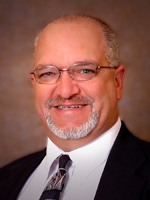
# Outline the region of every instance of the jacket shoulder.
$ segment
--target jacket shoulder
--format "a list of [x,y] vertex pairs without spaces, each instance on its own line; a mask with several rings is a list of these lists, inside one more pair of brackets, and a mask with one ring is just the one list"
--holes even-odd
[[30,165],[31,162],[33,165],[33,161],[35,161],[40,162],[42,158],[46,155],[46,149],[47,148],[43,149],[37,152],[32,153],[28,155],[22,157],[12,162],[1,168],[0,169],[0,175],[2,172],[12,169],[16,169],[14,168],[21,166],[19,167],[26,165]]
[[95,200],[101,199],[106,200],[110,199],[113,200],[118,200],[123,199],[121,200],[131,199],[138,200],[136,199],[145,200],[150,200],[150,142],[144,141],[138,138],[134,135],[128,130],[123,122],[120,131],[112,148],[108,157],[108,159],[101,178],[95,198]]
[[42,161],[46,154],[46,149],[44,149],[42,150],[23,157],[11,163],[0,169],[0,199],[6,199],[11,200],[16,199],[18,194],[26,181],[28,178],[40,163]]

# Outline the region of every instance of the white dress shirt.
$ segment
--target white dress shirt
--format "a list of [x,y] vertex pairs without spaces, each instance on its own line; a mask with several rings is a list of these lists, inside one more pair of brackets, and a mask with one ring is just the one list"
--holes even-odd
[[60,149],[48,138],[47,152],[45,157],[40,164],[32,174],[27,181],[21,191],[19,195],[18,200],[39,200],[40,197],[47,183],[58,168],[58,164],[57,161],[53,162],[60,154],[68,154],[72,160],[72,164],[69,170],[69,178],[65,188],[61,197],[61,200],[84,200],[82,199],[90,200],[94,199],[99,182],[109,154],[115,140],[121,127],[121,122],[119,118],[114,126],[91,143],[70,152],[64,152]]

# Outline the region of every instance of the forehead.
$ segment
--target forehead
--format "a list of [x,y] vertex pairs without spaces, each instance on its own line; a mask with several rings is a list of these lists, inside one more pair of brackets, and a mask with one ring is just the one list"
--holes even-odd
[[[94,38],[98,40],[104,40],[104,35],[102,30],[99,24],[98,23],[91,20],[77,20],[75,21],[61,21],[49,23],[43,30],[39,36],[39,42],[47,39],[53,41],[51,40],[57,39],[61,40],[62,39],[66,39],[68,40],[72,38],[77,38],[83,36],[85,37],[81,39],[84,41],[87,37],[91,38],[90,37],[94,39]],[[71,37],[68,37],[69,36]],[[90,44],[90,41],[89,42]]]
[[45,58],[44,57],[48,59],[48,57],[52,59],[52,55],[56,60],[56,57],[60,57],[65,59],[68,58],[68,53],[70,59],[78,59],[74,57],[79,57],[84,55],[86,56],[91,54],[91,57],[93,53],[93,55],[98,56],[103,52],[105,42],[104,37],[104,35],[101,29],[97,24],[90,21],[82,20],[78,20],[80,21],[58,22],[54,22],[47,25],[40,34],[39,37],[36,49],[35,54],[36,59],[43,58]]

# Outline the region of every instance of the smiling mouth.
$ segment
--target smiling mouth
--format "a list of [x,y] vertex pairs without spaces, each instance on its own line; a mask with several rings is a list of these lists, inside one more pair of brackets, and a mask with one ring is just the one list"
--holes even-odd
[[56,106],[53,108],[61,109],[59,110],[64,110],[77,109],[87,106],[87,104],[82,104],[84,105],[62,105]]

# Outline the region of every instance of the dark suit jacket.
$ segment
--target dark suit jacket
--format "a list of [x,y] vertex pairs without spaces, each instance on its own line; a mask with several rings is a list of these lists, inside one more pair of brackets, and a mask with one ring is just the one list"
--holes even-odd
[[[130,133],[126,128],[123,123],[118,136],[113,146],[109,156],[96,193],[95,200],[150,200],[150,143],[142,141],[137,138]],[[40,163],[44,157],[47,149],[41,151],[30,155],[20,159],[8,165],[0,170],[0,200],[16,200],[17,197],[21,189],[30,175],[34,170]]]

